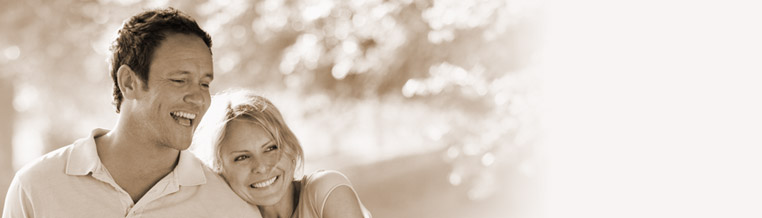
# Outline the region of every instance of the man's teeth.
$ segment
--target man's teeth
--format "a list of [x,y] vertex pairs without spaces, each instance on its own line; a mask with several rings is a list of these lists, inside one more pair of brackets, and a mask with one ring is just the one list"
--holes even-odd
[[266,181],[257,183],[250,185],[254,188],[261,188],[266,187],[274,183],[274,181],[279,177],[277,176]]
[[188,119],[195,119],[196,115],[191,113],[181,112],[172,112],[173,115],[177,117]]
[[180,124],[184,126],[191,126],[192,124],[193,119],[195,119],[196,115],[192,113],[182,112],[178,111],[174,111],[176,112],[170,112],[171,116]]

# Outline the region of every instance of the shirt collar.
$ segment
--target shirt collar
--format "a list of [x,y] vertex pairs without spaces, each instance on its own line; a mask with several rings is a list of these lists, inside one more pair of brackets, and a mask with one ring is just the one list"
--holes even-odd
[[187,151],[181,151],[178,163],[174,170],[176,179],[179,185],[184,186],[192,186],[204,184],[206,183],[205,171],[204,167],[200,161],[191,153]]
[[83,138],[76,141],[72,144],[72,149],[67,161],[66,170],[66,175],[86,175],[91,172],[94,172],[101,163],[98,155],[94,138],[101,136],[109,132],[109,130],[97,128],[93,130],[87,138]]
[[[71,152],[67,161],[66,170],[66,174],[78,176],[87,175],[92,172],[96,172],[102,164],[98,155],[96,145],[94,138],[104,135],[111,130],[97,128],[93,130],[89,136],[78,140],[73,143]],[[178,185],[185,186],[192,186],[206,184],[205,169],[201,162],[191,153],[187,151],[181,151],[177,166],[173,171]]]

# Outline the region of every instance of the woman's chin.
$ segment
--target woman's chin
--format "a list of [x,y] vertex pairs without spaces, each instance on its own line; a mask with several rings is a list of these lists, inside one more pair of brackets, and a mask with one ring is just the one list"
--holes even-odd
[[252,205],[259,206],[271,206],[276,204],[276,203],[281,199],[274,196],[270,196],[266,197],[249,197],[243,200]]

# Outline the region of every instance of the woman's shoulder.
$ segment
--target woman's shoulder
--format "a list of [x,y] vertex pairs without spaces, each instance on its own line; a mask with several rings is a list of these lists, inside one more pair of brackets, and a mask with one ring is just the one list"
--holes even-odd
[[[315,214],[322,214],[329,196],[339,187],[348,187],[351,192],[351,199],[356,199],[362,209],[363,212],[367,211],[361,204],[350,181],[343,173],[333,170],[319,170],[304,176],[302,183],[302,191],[301,195],[303,200],[310,201],[305,206],[310,205]],[[368,212],[366,217],[370,217]]]
[[305,186],[308,188],[322,188],[340,185],[351,185],[350,181],[345,175],[338,171],[332,170],[319,170],[305,176]]
[[340,172],[333,170],[319,170],[304,176],[303,182],[303,188],[302,192],[310,197],[312,201],[319,202],[323,202],[330,192],[337,187],[345,185],[351,187],[351,183],[347,177]]
[[334,170],[319,170],[312,173],[305,175],[302,181],[302,187],[301,194],[305,197],[312,203],[319,205],[323,204],[330,193],[339,186],[347,186],[352,187],[348,178],[343,174]]

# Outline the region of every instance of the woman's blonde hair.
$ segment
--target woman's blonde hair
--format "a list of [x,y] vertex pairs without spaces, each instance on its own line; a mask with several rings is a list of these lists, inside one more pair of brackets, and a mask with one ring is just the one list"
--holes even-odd
[[192,143],[189,149],[193,153],[205,164],[217,173],[222,173],[222,161],[220,151],[220,145],[226,134],[226,130],[230,121],[237,119],[242,119],[260,126],[275,140],[277,146],[283,150],[287,157],[291,159],[295,165],[295,177],[297,172],[302,166],[304,157],[302,149],[296,137],[287,125],[278,109],[267,99],[249,90],[227,90],[214,95],[210,107],[200,122],[194,134]]

